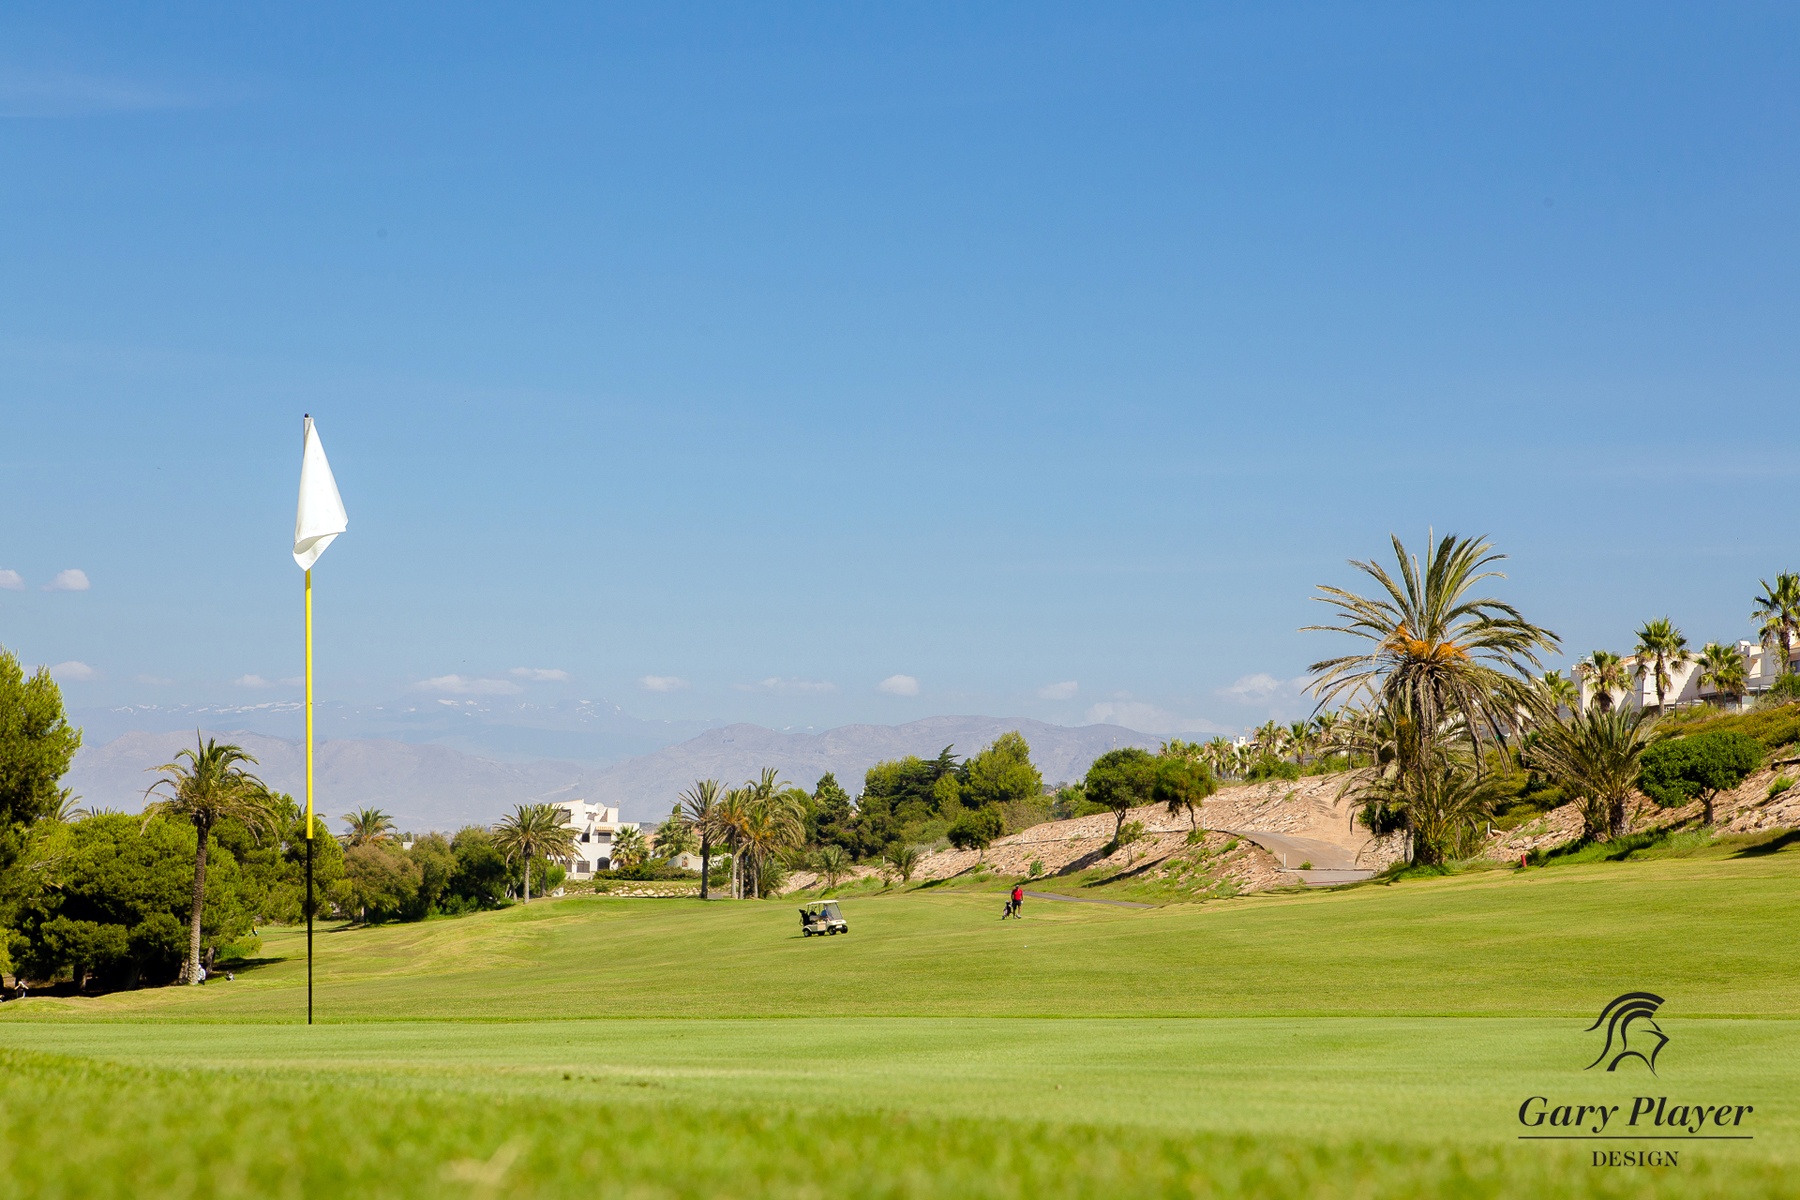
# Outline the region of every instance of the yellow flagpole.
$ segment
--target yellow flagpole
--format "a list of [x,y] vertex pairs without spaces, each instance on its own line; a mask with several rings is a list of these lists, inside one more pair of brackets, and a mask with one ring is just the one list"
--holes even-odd
[[313,1024],[313,906],[314,797],[313,658],[312,588],[310,567],[304,572],[305,616],[304,686],[305,772],[306,801],[305,828],[307,855],[306,904],[307,925],[308,1025]]

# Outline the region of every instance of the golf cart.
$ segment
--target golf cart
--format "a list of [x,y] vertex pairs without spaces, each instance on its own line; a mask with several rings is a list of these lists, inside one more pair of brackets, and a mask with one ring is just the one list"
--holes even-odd
[[800,907],[803,936],[848,933],[848,925],[843,917],[836,901],[825,901]]

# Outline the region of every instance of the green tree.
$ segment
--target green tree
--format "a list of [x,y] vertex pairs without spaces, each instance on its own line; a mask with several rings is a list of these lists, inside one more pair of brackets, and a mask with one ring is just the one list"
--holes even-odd
[[1634,653],[1636,660],[1634,672],[1639,679],[1650,678],[1657,698],[1657,710],[1659,714],[1664,710],[1667,689],[1671,681],[1671,671],[1686,665],[1691,659],[1684,636],[1667,617],[1647,622],[1638,632]]
[[1794,643],[1800,635],[1800,573],[1779,573],[1773,587],[1765,580],[1759,580],[1764,591],[1754,599],[1753,622],[1757,622],[1759,635],[1764,646],[1778,646],[1780,650],[1779,675],[1790,673]]
[[1653,743],[1642,754],[1638,787],[1663,807],[1678,807],[1699,798],[1703,805],[1703,825],[1714,824],[1714,805],[1718,793],[1735,788],[1761,766],[1763,754],[1759,741],[1738,731],[1718,730]]
[[441,911],[444,898],[448,892],[457,868],[457,860],[449,840],[442,833],[432,832],[415,839],[405,855],[419,870],[419,881],[413,904],[404,913],[411,919],[417,920]]
[[1629,674],[1620,655],[1604,650],[1596,650],[1575,666],[1575,670],[1587,679],[1593,702],[1606,712],[1614,707],[1616,694],[1625,691],[1629,685]]
[[1541,770],[1582,808],[1585,836],[1591,838],[1618,838],[1626,832],[1625,807],[1639,775],[1640,761],[1657,724],[1644,709],[1622,707],[1606,710],[1594,706],[1563,721],[1549,722],[1539,728],[1526,753],[1527,763]]
[[883,871],[898,879],[902,884],[908,883],[917,869],[921,856],[916,846],[897,842],[887,848],[883,855]]
[[[81,732],[67,723],[60,691],[47,669],[41,667],[27,677],[16,655],[0,646],[0,924],[5,922],[10,904],[18,899],[27,883],[18,872],[32,825],[56,814],[61,806],[62,793],[58,786],[81,742]],[[5,929],[0,927],[0,946],[5,943]]]
[[396,826],[389,814],[377,808],[361,808],[340,818],[345,821],[348,827],[344,843],[348,847],[355,847],[360,845],[388,840],[396,831]]
[[652,840],[656,856],[666,860],[671,860],[683,854],[695,852],[697,842],[692,826],[686,821],[679,802],[672,809],[668,817],[657,829]]
[[523,901],[529,904],[532,863],[540,857],[568,857],[573,851],[575,832],[567,823],[568,811],[552,804],[520,804],[496,828],[492,844],[509,863],[519,863],[523,873]]
[[701,864],[701,899],[708,899],[714,843],[719,828],[714,815],[720,794],[720,783],[713,778],[696,782],[693,788],[681,793],[679,797],[682,812],[698,835]]
[[816,851],[813,857],[813,864],[820,877],[826,880],[826,888],[835,888],[839,880],[849,873],[852,865],[849,856],[843,848],[834,844],[827,844]]
[[147,790],[143,815],[146,820],[159,816],[191,822],[197,831],[186,982],[200,983],[202,923],[210,832],[222,820],[236,820],[258,837],[273,830],[279,820],[274,799],[262,781],[244,769],[245,764],[256,765],[256,759],[234,744],[219,745],[213,738],[202,739],[198,732],[196,749],[179,751],[175,761],[152,768],[164,776]]
[[421,867],[404,853],[383,840],[367,840],[347,847],[344,854],[346,877],[350,881],[352,900],[358,920],[365,924],[398,918],[417,904],[423,875]]
[[1465,757],[1449,757],[1431,763],[1421,778],[1408,775],[1381,776],[1364,794],[1365,803],[1404,815],[1404,825],[1413,835],[1413,861],[1431,866],[1471,856],[1479,850],[1486,824],[1500,791],[1501,781],[1494,773],[1478,773]]
[[456,862],[447,889],[447,903],[459,911],[495,908],[505,902],[511,875],[507,859],[495,842],[494,834],[486,828],[472,825],[459,831],[451,840],[451,850]]
[[970,808],[978,810],[1036,798],[1043,793],[1043,778],[1031,760],[1029,744],[1019,731],[1011,731],[1001,735],[989,746],[968,760],[965,772],[966,780],[962,803]]
[[1572,713],[1580,708],[1580,697],[1579,688],[1575,682],[1558,671],[1545,672],[1542,678],[1546,707],[1551,714],[1556,714],[1560,709]]
[[1196,758],[1168,753],[1169,747],[1165,745],[1164,753],[1157,755],[1149,793],[1150,803],[1161,803],[1172,818],[1185,811],[1189,817],[1191,830],[1197,828],[1196,807],[1217,791],[1217,785],[1205,764]]
[[1503,577],[1493,566],[1504,559],[1485,539],[1446,536],[1419,561],[1393,536],[1394,572],[1370,560],[1351,563],[1380,586],[1380,593],[1369,597],[1322,584],[1316,599],[1334,609],[1340,623],[1306,628],[1348,635],[1368,643],[1366,649],[1314,663],[1312,689],[1322,703],[1366,697],[1393,720],[1411,722],[1418,736],[1407,740],[1409,758],[1394,765],[1399,774],[1413,773],[1422,786],[1426,774],[1441,767],[1444,743],[1466,743],[1475,762],[1517,724],[1518,714],[1532,702],[1540,653],[1557,649],[1557,635],[1526,620],[1511,604],[1472,593],[1484,581]]
[[1084,798],[1113,812],[1115,819],[1114,845],[1130,808],[1151,803],[1157,768],[1157,759],[1147,751],[1134,746],[1108,751],[1098,756],[1090,766],[1083,783]]
[[850,796],[837,782],[834,775],[828,772],[819,779],[812,796],[812,821],[811,840],[822,846],[837,846],[853,857],[857,853],[856,811]]
[[1747,689],[1747,674],[1742,654],[1734,647],[1710,641],[1702,649],[1698,658],[1701,684],[1712,687],[1718,696],[1734,698],[1742,697]]
[[615,869],[628,869],[639,865],[648,857],[649,847],[640,830],[629,825],[621,828],[613,835],[610,858],[611,866]]
[[978,849],[978,861],[984,858],[986,849],[1002,835],[1004,824],[1003,819],[997,806],[991,805],[985,808],[966,811],[952,822],[947,832],[949,841],[960,850]]

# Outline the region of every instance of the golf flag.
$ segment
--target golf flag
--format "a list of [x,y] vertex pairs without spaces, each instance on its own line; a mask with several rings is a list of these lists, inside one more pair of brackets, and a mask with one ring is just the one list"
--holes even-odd
[[332,541],[347,529],[347,517],[343,503],[312,419],[308,415],[304,421],[304,449],[293,548],[294,559],[301,568],[309,570]]

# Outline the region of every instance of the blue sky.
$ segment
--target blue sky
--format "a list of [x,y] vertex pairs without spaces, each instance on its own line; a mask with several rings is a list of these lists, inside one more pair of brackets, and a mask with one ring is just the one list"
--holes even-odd
[[260,702],[294,695],[300,576],[288,555],[303,411],[316,417],[353,521],[318,570],[320,694],[358,702],[397,696],[606,697],[643,716],[823,725],[963,712],[1223,730],[1304,708],[1291,681],[1333,645],[1307,633],[1314,584],[1352,582],[1344,561],[1443,530],[1489,533],[1512,558],[1504,592],[1581,654],[1667,613],[1696,641],[1745,637],[1756,578],[1800,566],[1794,522],[1800,16],[1778,5],[1107,5],[445,6],[8,6],[0,19],[0,508],[0,637],[31,662],[62,663],[72,704]]

